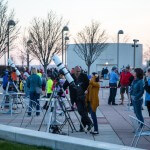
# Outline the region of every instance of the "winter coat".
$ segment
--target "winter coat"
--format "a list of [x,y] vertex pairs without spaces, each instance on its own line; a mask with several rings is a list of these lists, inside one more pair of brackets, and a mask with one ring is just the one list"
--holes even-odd
[[95,82],[95,77],[92,77],[92,78],[89,83],[88,90],[88,92],[86,96],[86,102],[90,102],[90,105],[92,109],[92,111],[96,112],[96,110],[99,105],[99,94],[98,96],[99,92],[100,86],[98,82]]

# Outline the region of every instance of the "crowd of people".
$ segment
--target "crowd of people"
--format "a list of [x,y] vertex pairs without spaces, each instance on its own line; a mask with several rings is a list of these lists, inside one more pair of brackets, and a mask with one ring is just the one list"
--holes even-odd
[[119,105],[115,103],[115,98],[117,93],[117,89],[120,88],[121,101],[120,105],[123,105],[124,103],[124,95],[126,91],[126,93],[128,98],[131,102],[130,105],[133,106],[135,115],[140,121],[144,122],[144,119],[142,113],[143,106],[142,108],[144,97],[143,99],[144,94],[144,90],[146,92],[145,97],[145,104],[147,107],[147,109],[150,117],[150,70],[149,68],[145,74],[141,68],[130,69],[130,66],[125,67],[127,68],[122,69],[122,70],[119,74],[117,67],[113,67],[109,75],[109,83],[110,93],[108,101],[109,106],[110,105]]
[[[107,68],[103,69],[102,75],[103,76],[99,77],[98,73],[94,72],[89,77],[87,74],[81,67],[77,66],[70,71],[71,76],[74,80],[74,86],[71,86],[65,78],[63,73],[56,71],[56,68],[52,68],[47,70],[46,75],[42,70],[38,70],[32,66],[30,72],[27,68],[23,73],[22,71],[20,79],[19,81],[14,69],[10,74],[6,71],[3,77],[3,89],[6,90],[7,88],[7,84],[10,78],[16,84],[20,83],[18,86],[20,91],[24,92],[26,97],[29,97],[30,101],[29,102],[30,109],[29,107],[28,115],[31,116],[33,104],[35,102],[37,103],[36,110],[37,110],[36,115],[39,116],[40,114],[40,104],[38,100],[40,98],[40,94],[44,95],[45,97],[50,98],[53,91],[57,82],[59,82],[67,94],[69,90],[69,92],[72,105],[72,110],[76,105],[77,110],[81,117],[81,123],[79,132],[85,131],[84,128],[85,128],[93,134],[99,134],[97,118],[96,113],[97,108],[99,105],[100,78],[109,79],[109,83],[110,93],[108,100],[108,105],[117,105],[115,100],[118,88],[120,88],[121,103],[119,105],[124,105],[124,95],[126,92],[128,99],[132,100],[131,101],[131,105],[133,106],[135,115],[140,121],[145,122],[142,113],[142,109],[144,89],[146,91],[145,100],[145,104],[147,107],[150,117],[150,69],[148,69],[146,75],[141,68],[131,69],[129,65],[125,68],[119,73],[117,67],[112,67],[110,74]],[[47,101],[42,108],[46,109],[49,108],[48,107]],[[92,121],[89,116],[88,112],[91,115]],[[94,126],[94,130],[92,132],[91,130]]]
[[[19,79],[15,73],[15,70],[10,73],[9,74],[7,70],[4,75],[3,78],[3,89],[5,90],[7,89],[7,85],[9,81],[19,85],[18,86],[20,91],[24,92],[26,97],[29,97],[29,106],[28,116],[31,116],[33,104],[37,102],[36,109],[36,115],[39,116],[40,114],[40,104],[38,100],[39,99],[41,94],[49,99],[54,89],[57,82],[59,82],[67,94],[68,92],[68,88],[70,92],[70,97],[72,105],[72,109],[77,108],[77,110],[81,117],[81,123],[79,131],[84,133],[85,129],[85,128],[93,134],[98,134],[98,126],[96,114],[96,110],[99,105],[99,97],[98,95],[100,86],[99,81],[99,77],[97,73],[93,72],[92,76],[88,76],[86,72],[81,67],[77,66],[71,70],[70,73],[72,77],[74,80],[74,86],[72,87],[65,78],[63,74],[63,73],[57,71],[56,68],[52,68],[47,70],[46,75],[42,70],[38,70],[32,66],[30,72],[27,68],[25,71],[21,72],[21,77],[20,75]],[[45,109],[49,108],[48,107],[47,101],[43,107]],[[88,114],[89,112],[91,115],[92,121],[90,118]],[[94,125],[94,131],[90,131],[93,127]],[[65,96],[63,94],[63,92],[61,96]],[[12,90],[14,89],[10,89],[8,90]],[[11,80],[8,79],[10,78]],[[56,89],[59,90],[61,89]]]

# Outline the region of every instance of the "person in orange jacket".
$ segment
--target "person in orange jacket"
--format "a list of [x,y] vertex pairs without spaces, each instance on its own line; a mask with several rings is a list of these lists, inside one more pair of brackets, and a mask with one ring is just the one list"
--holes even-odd
[[90,133],[95,134],[99,134],[98,127],[96,112],[97,108],[99,105],[99,92],[100,86],[99,81],[99,77],[97,73],[93,72],[92,75],[92,77],[89,84],[88,88],[86,92],[86,100],[89,112],[90,112],[94,125],[94,131]]

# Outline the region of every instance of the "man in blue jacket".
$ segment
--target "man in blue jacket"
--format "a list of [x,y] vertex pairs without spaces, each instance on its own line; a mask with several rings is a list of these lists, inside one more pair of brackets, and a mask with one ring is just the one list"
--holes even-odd
[[117,92],[117,82],[119,78],[117,72],[117,67],[114,66],[112,69],[112,70],[109,76],[109,80],[110,94],[108,101],[108,104],[111,105],[111,104],[114,105],[118,105],[115,103],[115,99]]

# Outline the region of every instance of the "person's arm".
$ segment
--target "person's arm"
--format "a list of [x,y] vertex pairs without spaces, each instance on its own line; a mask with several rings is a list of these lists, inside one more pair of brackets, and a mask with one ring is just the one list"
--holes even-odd
[[30,88],[30,81],[28,76],[26,83],[27,81],[27,87]]
[[89,85],[89,80],[87,75],[85,74],[83,74],[84,82],[84,90],[86,91]]
[[116,80],[118,81],[119,79],[119,77],[117,73],[115,75]]
[[90,86],[91,85],[94,87],[98,87],[99,89],[100,86],[98,82],[96,82],[92,79],[90,82]]
[[64,91],[68,88],[69,84],[67,80],[66,80],[64,84],[63,83],[63,87]]
[[42,87],[42,81],[40,77],[38,75],[38,81],[39,87]]
[[144,86],[143,82],[140,82],[138,86],[139,86],[139,92],[136,94],[135,99],[136,100],[140,99],[143,95],[144,93]]

